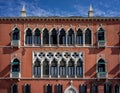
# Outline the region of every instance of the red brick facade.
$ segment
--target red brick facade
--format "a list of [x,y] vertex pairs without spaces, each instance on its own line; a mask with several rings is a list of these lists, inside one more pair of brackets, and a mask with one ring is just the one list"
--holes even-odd
[[[57,93],[56,91],[56,87],[54,87],[58,84],[62,84],[62,93],[81,93],[80,86],[81,85],[86,85],[87,87],[86,89],[87,93],[94,93],[91,88],[94,83],[98,86],[98,93],[106,93],[104,90],[105,84],[107,84],[111,85],[112,90],[107,90],[109,91],[113,91],[108,93],[117,93],[119,92],[115,92],[115,87],[116,85],[120,86],[120,78],[119,74],[120,64],[120,18],[102,18],[96,17],[91,18],[69,17],[64,17],[66,18],[60,17],[39,17],[28,17],[24,18],[0,18],[0,93],[13,93],[11,88],[13,84],[17,84],[18,93],[24,93],[24,86],[25,84],[29,84],[31,93],[49,93],[45,91],[45,87],[48,83],[52,85],[52,93]],[[62,53],[67,52],[73,53],[71,52],[76,52],[78,53],[83,52],[83,77],[64,77],[66,78],[57,77],[51,78],[53,77],[39,77],[37,78],[33,77],[33,53],[34,51],[39,52],[58,52]],[[74,44],[69,46],[68,44],[67,46],[55,45],[56,46],[48,45],[44,46],[44,45],[37,46],[33,45],[26,45],[25,42],[25,32],[27,28],[30,28],[34,34],[34,32],[35,28],[39,28],[42,34],[43,28],[47,28],[50,32],[53,28],[58,29],[64,28],[66,32],[67,33],[71,27],[73,30],[75,34],[79,28],[83,31],[83,34],[85,34],[85,31],[88,27],[91,31],[91,43],[92,44],[88,45],[84,43],[82,45],[78,45]],[[14,58],[18,58],[20,62],[20,77],[16,78],[17,77],[10,77],[11,69],[12,62]],[[105,60],[106,77],[105,78],[101,78],[97,76],[98,60],[101,58]],[[14,46],[11,45],[12,37],[12,32],[14,28],[18,28],[20,31],[20,44],[18,47],[13,45]],[[97,32],[99,28],[103,28],[105,31],[105,43],[104,47],[99,46],[98,43],[97,36]],[[83,36],[83,41],[85,41],[84,38]]]

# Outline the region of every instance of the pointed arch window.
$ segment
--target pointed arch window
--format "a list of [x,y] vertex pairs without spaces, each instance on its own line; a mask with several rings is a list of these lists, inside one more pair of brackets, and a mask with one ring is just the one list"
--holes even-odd
[[101,27],[98,31],[98,41],[101,40],[99,41],[104,41],[105,39],[105,30],[102,28]]
[[20,62],[17,58],[12,61],[14,62],[11,62],[11,70],[10,77],[13,78],[20,78]]
[[51,44],[58,44],[57,38],[58,34],[57,30],[54,28],[51,32]]
[[70,77],[74,77],[75,73],[75,67],[74,62],[71,58],[70,61],[68,63],[68,76]]
[[31,45],[32,43],[32,31],[29,27],[26,31],[25,40],[25,44]]
[[52,85],[51,84],[47,84],[45,87],[45,93],[52,93]]
[[80,93],[87,93],[87,85],[83,84],[81,85],[80,86]]
[[56,87],[56,92],[54,93],[62,93],[62,87],[64,87],[60,84],[57,84]]
[[102,59],[101,58],[98,62],[98,72],[106,72],[106,62]]
[[48,77],[49,75],[49,62],[46,58],[43,62],[43,75],[44,77]]
[[105,40],[105,30],[102,28],[100,28],[97,33],[98,45],[100,47],[105,47],[105,43],[106,45]]
[[105,83],[104,86],[104,93],[112,93],[112,84],[108,83]]
[[11,93],[18,93],[18,85],[17,84],[13,84],[11,87]]
[[74,44],[75,40],[74,42],[75,38],[73,29],[70,29],[68,32],[67,39],[67,43],[68,45],[71,44],[69,45]]
[[43,31],[43,45],[48,44],[49,44],[49,31],[45,28]]
[[98,93],[98,88],[97,84],[92,84],[91,89],[91,93]]
[[66,44],[66,33],[64,29],[63,28],[60,30],[59,39],[59,44]]
[[36,59],[34,63],[34,76],[36,77],[40,77],[41,75],[41,63],[39,59]]
[[24,87],[24,93],[31,93],[31,88],[30,84],[25,84]]
[[20,32],[18,28],[15,28],[12,33],[12,40],[19,40],[20,38]]
[[106,78],[107,76],[106,68],[106,64],[105,60],[101,59],[99,59],[98,62],[98,73],[97,74],[98,78]]
[[80,59],[77,61],[76,72],[77,77],[83,77],[83,61]]
[[53,77],[57,77],[57,73],[58,71],[57,66],[57,62],[54,58],[53,61],[51,63],[51,76]]
[[115,93],[119,93],[120,89],[119,85],[115,85]]
[[82,45],[83,43],[83,33],[81,29],[78,29],[76,36],[76,44],[78,44]]
[[60,77],[65,77],[66,75],[66,62],[63,58],[60,62],[59,73]]
[[41,41],[41,34],[39,29],[37,28],[34,33],[34,44],[36,45],[40,45]]
[[92,34],[90,29],[88,27],[85,32],[85,44],[89,44],[88,45],[92,43],[91,41],[92,39]]
[[11,62],[11,69],[12,67],[11,71],[14,72],[20,72],[20,63],[18,59],[17,58],[12,61],[14,62]]

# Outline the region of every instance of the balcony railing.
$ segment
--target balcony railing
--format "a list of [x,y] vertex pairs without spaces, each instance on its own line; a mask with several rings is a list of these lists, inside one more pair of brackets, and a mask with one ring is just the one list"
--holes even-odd
[[97,74],[97,78],[102,79],[108,78],[107,77],[107,72],[98,72]]
[[106,44],[105,40],[98,40],[98,47],[105,47],[106,45]]
[[10,74],[10,78],[20,78],[20,72],[11,72]]
[[19,47],[20,45],[20,40],[12,40],[11,42],[11,46],[14,47]]

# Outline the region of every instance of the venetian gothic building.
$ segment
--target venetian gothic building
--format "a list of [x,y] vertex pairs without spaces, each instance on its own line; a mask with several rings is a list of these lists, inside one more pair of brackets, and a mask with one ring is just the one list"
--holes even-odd
[[94,11],[91,5],[88,13],[88,17],[81,17],[77,16],[71,17],[28,17],[26,14],[26,10],[24,5],[21,11],[21,17],[0,17],[0,93],[120,93],[120,17],[98,17],[94,16]]

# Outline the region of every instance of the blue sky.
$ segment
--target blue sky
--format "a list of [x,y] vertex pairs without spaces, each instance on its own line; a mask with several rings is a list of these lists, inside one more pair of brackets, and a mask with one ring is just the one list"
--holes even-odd
[[14,17],[18,16],[19,17],[21,15],[20,10],[21,12],[22,5],[24,5],[26,6],[27,16],[87,16],[88,12],[88,11],[90,4],[93,6],[94,14],[95,16],[99,16],[114,17],[120,17],[120,0],[0,0],[0,16],[3,17]]

